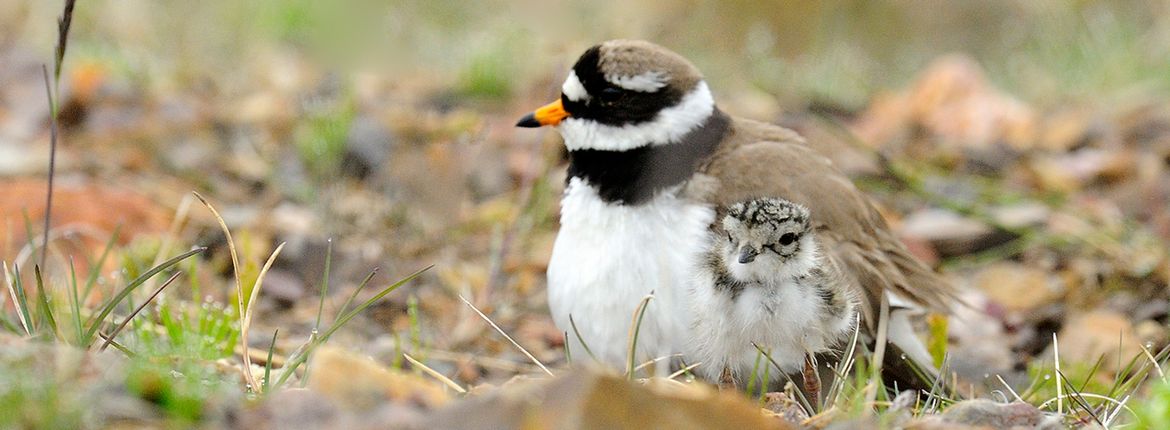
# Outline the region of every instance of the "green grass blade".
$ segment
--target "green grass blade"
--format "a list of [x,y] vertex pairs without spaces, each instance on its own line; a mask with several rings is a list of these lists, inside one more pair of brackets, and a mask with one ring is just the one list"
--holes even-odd
[[363,279],[343,304],[334,320],[333,324],[336,325],[342,316],[346,314],[346,310],[355,299],[358,294],[367,286],[370,281],[377,273],[379,269],[375,268]]
[[[416,278],[434,266],[430,265],[415,272],[387,287],[373,297],[364,302],[353,310],[340,316],[322,335],[308,345],[302,353],[294,355],[286,364],[276,383],[277,388],[283,385],[291,375],[295,373],[295,369],[305,362],[314,349],[328,340],[330,336],[363,311],[386,295]],[[372,277],[376,270],[363,281],[362,286]]]
[[42,274],[39,266],[34,266],[34,273],[37,284],[38,291],[37,298],[37,307],[44,322],[48,324],[52,336],[56,337],[58,334],[58,329],[54,315],[49,303],[49,295],[44,284]]
[[121,224],[114,228],[109,240],[108,240],[105,245],[102,253],[95,265],[91,266],[83,291],[80,297],[87,299],[98,279],[111,250],[116,242],[120,232]]
[[104,340],[109,342],[111,346],[118,350],[130,358],[136,358],[137,354],[125,346],[114,340],[99,333],[98,336]]
[[[309,342],[313,342],[319,335],[321,322],[323,317],[323,312],[328,293],[329,285],[329,279],[331,271],[332,249],[333,241],[331,237],[327,242],[327,248],[326,257],[317,313],[313,328],[309,338]],[[309,369],[305,370],[305,378],[307,381]],[[395,359],[398,360],[399,354],[395,354]],[[264,382],[267,384],[267,375]],[[372,274],[366,279],[372,278]]]
[[[770,352],[764,350],[761,346],[752,341],[752,345],[767,361],[772,367],[765,366],[768,373],[773,367],[784,376],[788,383],[790,383],[795,387],[803,386],[791,379],[791,375],[784,371],[775,360],[771,357]],[[814,415],[817,411],[809,400],[800,389],[795,390],[796,399],[809,415]],[[756,369],[753,369],[753,380],[755,377]]]
[[138,287],[157,274],[192,256],[201,253],[206,250],[206,247],[198,247],[170,259],[150,269],[133,280],[125,287],[103,305],[100,313],[89,320],[89,327],[81,344],[88,347],[103,322],[115,308],[120,303]]
[[116,337],[126,326],[137,315],[166,288],[181,275],[182,271],[177,271],[171,276],[161,285],[145,300],[140,304],[107,336],[105,336],[105,342],[100,346],[99,351],[104,351]]
[[319,331],[323,313],[323,311],[327,296],[329,287],[329,279],[331,270],[332,250],[333,241],[330,238],[327,243],[327,249],[324,270],[317,314],[313,329],[312,336],[316,336]]
[[272,341],[268,349],[262,382],[262,393],[268,393],[269,391],[271,370],[272,366],[272,360],[274,353],[275,346],[279,332],[279,329],[275,329]]
[[69,259],[71,283],[70,286],[70,295],[71,315],[76,334],[75,342],[80,342],[84,334],[81,315],[80,302],[74,259],[72,257]]
[[14,276],[12,277],[11,292],[14,297],[15,305],[21,322],[24,327],[26,335],[31,335],[35,326],[27,301],[27,294],[23,285],[23,281],[20,273],[19,266],[14,264],[13,268]]
[[420,270],[415,272],[387,287],[349,312],[345,314],[332,326],[323,334],[322,339],[326,339],[342,326],[347,323],[359,314],[385,296],[408,282],[413,280],[434,266],[430,265]]
[[596,361],[596,357],[592,351],[579,332],[572,315],[570,313],[569,317],[569,321],[574,334],[586,352],[592,359]]

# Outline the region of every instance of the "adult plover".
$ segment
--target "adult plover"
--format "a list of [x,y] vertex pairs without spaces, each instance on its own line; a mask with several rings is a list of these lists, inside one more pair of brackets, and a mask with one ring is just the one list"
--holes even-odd
[[[709,236],[708,247],[698,264],[696,281],[690,288],[693,339],[688,344],[687,359],[698,363],[697,374],[726,385],[741,386],[753,373],[764,384],[780,380],[786,375],[805,370],[808,357],[827,352],[853,331],[856,318],[858,289],[851,287],[833,260],[822,254],[806,208],[783,199],[762,198],[734,204]],[[780,366],[779,370],[771,370],[771,361]],[[761,350],[767,353],[769,360],[761,359]]]
[[554,321],[569,337],[567,343],[573,358],[585,357],[584,343],[598,360],[616,366],[625,366],[633,312],[645,295],[654,293],[639,329],[637,361],[678,354],[690,340],[686,285],[693,277],[710,228],[720,208],[756,197],[782,197],[809,208],[816,216],[812,223],[825,254],[839,263],[846,281],[860,290],[863,327],[869,334],[875,331],[882,302],[890,308],[889,339],[905,353],[918,363],[929,363],[929,357],[912,331],[904,310],[923,308],[946,312],[953,300],[953,287],[913,257],[892,233],[874,206],[831,161],[794,131],[769,124],[729,116],[717,108],[706,82],[695,66],[674,52],[646,41],[614,40],[587,49],[575,64],[562,85],[561,98],[520,119],[518,127],[556,126],[569,152],[568,180],[561,202],[561,225],[548,268],[548,300]]

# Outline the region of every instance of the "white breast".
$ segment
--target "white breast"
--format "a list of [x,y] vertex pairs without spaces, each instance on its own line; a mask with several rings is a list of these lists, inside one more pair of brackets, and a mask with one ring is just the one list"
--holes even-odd
[[[578,361],[590,357],[580,343],[585,343],[599,361],[619,369],[623,368],[627,360],[628,335],[634,310],[644,296],[653,292],[654,296],[640,327],[638,341],[638,362],[680,352],[678,338],[685,335],[689,321],[686,287],[693,277],[694,263],[705,242],[706,232],[714,216],[713,209],[676,197],[674,192],[664,192],[642,205],[630,206],[607,203],[581,178],[572,178],[562,200],[561,227],[556,240],[548,270],[548,297],[551,313],[558,327],[569,335],[567,340],[573,359]],[[576,337],[569,321],[570,314],[582,339]],[[656,366],[662,371],[668,366]]]

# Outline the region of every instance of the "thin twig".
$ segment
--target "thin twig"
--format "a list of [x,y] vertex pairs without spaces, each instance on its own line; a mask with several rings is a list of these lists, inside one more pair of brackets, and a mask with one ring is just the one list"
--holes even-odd
[[55,94],[59,94],[58,88],[70,29],[76,0],[66,0],[63,12],[58,21],[58,37],[55,54],[54,77],[51,84],[47,66],[42,64],[47,98],[50,109],[50,154],[44,222],[43,243],[41,252],[40,267],[45,269],[47,257],[48,239],[51,222],[51,212],[53,196],[56,152],[59,137],[58,104]]
[[[246,349],[248,335],[253,314],[254,305],[258,300],[258,295],[263,284],[263,279],[282,250],[285,243],[281,242],[276,248],[262,267],[252,288],[251,294],[245,308],[240,329],[240,336]],[[250,380],[249,382],[252,390],[259,391],[261,388],[251,371],[251,359],[249,354],[244,354],[243,358],[245,363],[246,373]]]
[[1160,363],[1156,360],[1154,356],[1148,348],[1144,345],[1139,344],[1144,354],[1150,361],[1154,367],[1162,381],[1166,382],[1167,379],[1165,373],[1164,373]]
[[[58,140],[57,108],[51,85],[47,66],[42,65],[45,87],[50,109],[50,154],[44,222],[44,227],[40,263],[41,268],[46,267],[49,233],[50,229],[55,170],[55,164]],[[69,27],[65,27],[59,40],[58,51],[58,71],[60,67],[59,63],[64,51],[64,32]],[[67,6],[67,15],[71,15],[72,1],[68,1]]]
[[432,349],[427,351],[428,358],[432,360],[448,361],[453,362],[469,362],[481,367],[515,373],[521,373],[528,372],[533,370],[533,366],[525,362],[521,363],[503,359],[490,357],[476,354]]
[[[769,364],[784,376],[786,381],[794,387],[798,385],[791,377],[771,356],[771,354],[754,341],[750,343],[758,352],[757,361],[759,356],[761,356],[768,361]],[[804,393],[797,389],[795,393],[800,406],[804,409],[806,413],[811,415],[817,413],[812,404]],[[769,382],[766,377],[762,384],[766,387]],[[755,370],[753,370],[753,375],[751,381],[756,381]],[[766,366],[765,373],[767,374],[769,368]]]
[[[240,270],[240,260],[230,230],[222,217],[214,207],[201,195],[197,192],[193,192],[197,199],[212,212],[213,216],[217,221],[225,235],[232,262],[233,276],[236,285],[237,307],[238,314],[241,319],[241,332],[240,340],[242,348],[246,351],[248,349],[246,332],[246,326],[243,321],[246,313],[244,297],[244,291],[242,285],[242,276]],[[250,360],[245,353],[243,372],[247,383],[253,388],[257,387],[255,378],[251,370]]]
[[694,369],[700,365],[702,365],[702,362],[697,362],[686,366],[680,369],[669,375],[668,375],[667,379],[673,380],[678,377],[687,373]]
[[677,358],[681,358],[682,354],[671,354],[669,355],[663,355],[658,358],[650,359],[642,362],[638,367],[634,367],[634,372],[638,372],[638,370],[644,369],[650,366],[652,366],[657,362],[664,360],[672,359]]
[[54,71],[56,80],[59,82],[65,53],[67,47],[68,35],[71,27],[73,12],[76,0],[66,0],[62,16],[58,20],[58,43],[56,49],[56,62]]
[[1057,335],[1053,332],[1053,348],[1055,373],[1057,393],[1057,414],[1063,414],[1063,388],[1062,379],[1060,376],[1061,371],[1060,366],[1059,348],[1058,343]]
[[652,291],[641,299],[632,316],[631,325],[629,329],[628,340],[626,375],[628,379],[632,379],[635,371],[636,351],[641,324],[650,301],[654,298],[654,292]]
[[[886,294],[882,294],[879,309],[879,317],[872,364],[872,374],[880,377],[884,363],[884,358],[887,346],[890,314],[890,310],[889,299]],[[870,385],[866,394],[866,404],[873,404],[876,400],[877,394],[877,390],[876,386]]]
[[475,306],[462,295],[457,295],[460,300],[462,301],[474,311],[494,329],[503,336],[514,346],[518,349],[547,374],[550,376],[554,376],[552,372],[529,352],[518,343]]
[[[15,283],[20,282],[10,271],[6,262],[3,263],[3,268],[9,293],[12,299],[14,305],[17,309],[17,315],[19,320],[27,335],[31,336],[31,325],[29,320],[26,316],[24,305],[20,299],[15,287]],[[16,276],[19,276],[19,271],[18,267],[14,265],[16,272]]]
[[[1062,372],[1057,372],[1058,377],[1062,379],[1068,385],[1071,392],[1069,398],[1073,400],[1076,405],[1081,407],[1084,411],[1088,413],[1095,423],[1104,428],[1104,424],[1088,404],[1081,392],[1078,391]],[[1072,408],[1070,405],[1070,412],[1072,412]]]
[[1025,402],[1015,390],[1003,379],[1001,375],[997,374],[995,376],[1002,385],[1015,397],[1016,401]]
[[465,394],[467,391],[452,380],[433,369],[425,365],[412,357],[406,353],[402,353],[403,357],[413,365],[434,378],[461,394]]

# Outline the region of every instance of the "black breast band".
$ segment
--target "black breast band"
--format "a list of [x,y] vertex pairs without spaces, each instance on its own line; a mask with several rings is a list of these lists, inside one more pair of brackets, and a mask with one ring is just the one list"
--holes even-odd
[[625,151],[612,151],[588,149],[569,151],[568,178],[580,177],[597,189],[601,198],[607,202],[629,205],[644,204],[662,190],[679,184],[690,178],[704,159],[712,154],[730,129],[730,118],[716,108],[708,119],[700,126],[685,135],[679,142],[662,145],[648,145]]

